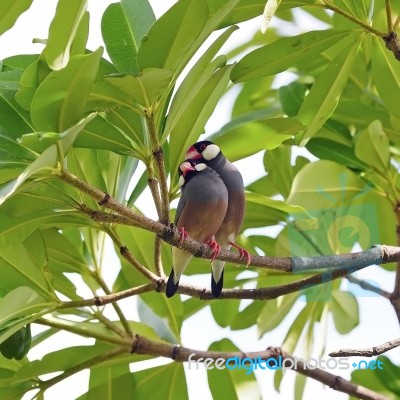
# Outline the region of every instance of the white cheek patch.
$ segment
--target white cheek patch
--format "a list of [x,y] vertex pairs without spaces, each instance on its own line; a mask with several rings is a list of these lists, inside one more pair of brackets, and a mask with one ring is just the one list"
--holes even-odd
[[181,187],[185,184],[185,180],[182,174],[179,179],[179,183],[178,181],[179,187]]
[[212,160],[219,154],[220,150],[220,149],[217,145],[213,144],[211,144],[206,147],[206,148],[202,153],[203,158],[208,161]]
[[200,163],[195,166],[196,171],[200,172],[201,171],[202,171],[207,168],[206,164],[202,163]]

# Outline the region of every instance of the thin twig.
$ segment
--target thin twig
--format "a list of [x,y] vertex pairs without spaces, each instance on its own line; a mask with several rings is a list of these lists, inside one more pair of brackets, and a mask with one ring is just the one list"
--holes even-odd
[[164,277],[165,275],[164,269],[163,269],[161,253],[162,239],[157,235],[156,234],[155,239],[154,262],[155,264],[156,274],[160,277]]
[[334,357],[348,357],[352,356],[365,357],[370,357],[377,356],[386,352],[392,349],[400,346],[400,338],[396,339],[377,346],[371,348],[363,349],[343,349],[329,353],[329,356]]
[[122,257],[123,257],[143,275],[152,281],[158,281],[159,277],[152,272],[141,264],[132,254],[126,246],[124,246],[115,232],[109,229],[108,233],[111,238],[116,246],[120,249],[120,253]]
[[161,211],[160,222],[165,224],[169,224],[169,194],[165,169],[163,152],[162,148],[161,148],[154,121],[154,114],[147,114],[146,119],[149,137],[152,149],[152,160],[154,161],[153,165],[155,165],[157,174],[160,191],[161,199]]
[[154,283],[149,283],[143,285],[132,288],[122,291],[108,295],[102,296],[97,296],[94,298],[86,300],[80,300],[63,302],[59,307],[60,309],[77,308],[89,306],[101,306],[119,301],[120,300],[140,294],[149,292],[153,290],[158,286]]
[[359,279],[351,275],[346,277],[350,282],[356,284],[362,288],[362,289],[367,290],[373,292],[390,300],[391,296],[391,293],[384,290],[368,282],[363,280],[359,280]]
[[[122,330],[112,321],[111,321],[102,314],[101,312],[97,311],[98,312],[94,313],[94,317],[97,319],[107,327],[112,330],[116,333],[121,337],[126,337],[126,333]],[[113,305],[118,304],[114,302]]]

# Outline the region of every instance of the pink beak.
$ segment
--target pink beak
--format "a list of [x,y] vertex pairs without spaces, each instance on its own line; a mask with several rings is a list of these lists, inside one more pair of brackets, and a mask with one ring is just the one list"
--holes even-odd
[[186,174],[190,171],[195,171],[195,168],[188,162],[183,162],[180,167],[181,170],[184,177],[186,176]]
[[200,153],[192,146],[186,151],[185,158],[186,159],[195,159],[193,160],[200,159],[202,157],[201,153]]

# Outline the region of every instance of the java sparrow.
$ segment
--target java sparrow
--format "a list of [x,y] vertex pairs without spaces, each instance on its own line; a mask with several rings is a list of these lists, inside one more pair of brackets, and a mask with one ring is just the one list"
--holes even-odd
[[[199,161],[193,160],[186,160],[179,167],[178,171],[180,176],[179,181],[181,188],[181,197],[178,204],[174,224],[178,227],[181,232],[181,241],[188,235],[192,238],[198,241],[207,243],[213,250],[212,260],[216,257],[220,251],[220,247],[214,238],[224,219],[228,205],[228,192],[222,180],[216,172]],[[171,297],[176,293],[181,276],[192,257],[192,254],[173,246],[172,251],[173,266],[167,283],[166,296]]]
[[[217,172],[220,176],[228,191],[228,208],[223,222],[215,236],[216,241],[220,244],[222,249],[230,249],[232,246],[238,249],[241,257],[245,257],[248,265],[251,261],[251,256],[249,252],[234,243],[235,239],[241,228],[244,216],[245,204],[244,188],[243,179],[239,171],[223,154],[218,146],[210,141],[201,141],[192,145],[187,151],[185,155],[187,159],[199,160]],[[218,297],[222,289],[223,283],[223,270],[225,262],[217,260],[212,260],[212,290],[214,297]]]

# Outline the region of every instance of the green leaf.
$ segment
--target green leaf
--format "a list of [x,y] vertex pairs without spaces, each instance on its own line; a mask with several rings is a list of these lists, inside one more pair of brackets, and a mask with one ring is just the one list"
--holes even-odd
[[288,197],[292,185],[293,177],[294,172],[291,163],[291,148],[288,146],[280,146],[272,150],[265,152],[264,159],[264,163],[265,169],[268,173],[268,175],[276,189],[282,194],[284,198]]
[[44,133],[40,133],[40,132],[28,134],[23,135],[21,139],[21,143],[25,146],[35,151],[39,152],[43,151],[52,145],[59,142],[63,152],[64,157],[66,155],[74,142],[79,133],[83,130],[88,123],[96,117],[96,113],[93,113],[88,116],[80,121],[75,125],[71,127],[65,131],[61,133],[54,133],[50,132]]
[[7,31],[13,26],[20,15],[24,12],[29,9],[33,1],[34,0],[22,0],[18,1],[10,0],[3,0],[0,4],[0,35]]
[[[237,368],[232,368],[217,369],[214,363],[213,365],[213,369],[208,369],[207,372],[209,386],[214,399],[220,398],[237,399],[251,398],[254,399],[261,398],[260,388],[254,375],[254,372]],[[212,343],[209,348],[209,351],[231,352],[240,351],[229,339],[223,339],[219,341]],[[229,364],[233,367],[233,361]],[[246,363],[248,367],[250,367],[249,363]]]
[[72,57],[70,61],[66,67],[59,71],[54,71],[49,74],[45,80],[41,83],[34,96],[31,107],[31,115],[34,126],[39,131],[62,132],[74,125],[82,118],[91,88],[96,79],[100,60],[103,50],[100,48],[93,53],[86,55],[79,55]]
[[55,16],[49,28],[49,35],[46,47],[42,55],[42,59],[44,58],[52,70],[59,70],[63,68],[68,64],[70,57],[70,50],[81,21],[85,14],[87,8],[88,0],[59,0],[57,7]]
[[7,132],[7,136],[14,139],[18,138],[24,133],[32,132],[34,130],[29,114],[18,105],[14,99],[15,91],[10,91],[0,90],[0,126]]
[[128,140],[120,130],[99,115],[96,118],[89,122],[75,140],[74,147],[92,148],[108,150],[117,153],[115,154],[126,155],[136,157],[137,153],[132,146],[130,140]]
[[184,400],[188,399],[187,383],[186,382],[184,369],[182,363],[171,363],[164,366],[151,368],[144,370],[135,372],[132,376],[134,386],[133,393],[135,393],[135,398],[141,399],[154,398],[156,387],[165,388],[162,395],[162,399],[170,399],[174,398],[178,395],[180,400]]
[[33,161],[37,158],[37,154],[32,151],[24,146],[8,137],[4,136],[0,132],[0,184],[13,179],[17,178],[20,173]]
[[173,132],[170,137],[170,162],[169,166],[171,175],[171,182],[176,182],[175,178],[176,176],[178,167],[186,150],[199,136],[204,130],[204,126],[214,110],[217,103],[225,90],[229,80],[229,76],[232,66],[229,65],[219,69],[212,76],[205,84],[192,100],[186,109],[186,112],[177,121],[174,127],[170,127]]
[[239,310],[240,300],[231,300],[228,304],[224,304],[224,302],[218,301],[211,303],[211,310],[216,323],[220,326],[224,328],[228,327],[237,315]]
[[109,399],[117,398],[120,400],[129,399],[134,390],[134,386],[132,378],[132,373],[130,372],[129,365],[121,365],[119,366],[99,367],[90,369],[89,391],[84,395],[79,397],[77,400],[94,400],[102,398],[105,399],[105,395]]
[[397,105],[400,100],[400,66],[398,61],[394,58],[393,53],[386,49],[382,39],[374,36],[372,43],[372,55],[371,59],[372,69],[372,78],[378,92],[384,104],[391,113],[398,118],[400,118],[400,111]]
[[30,349],[31,343],[31,334],[30,323],[23,328],[19,330],[9,337],[3,342],[0,345],[0,352],[8,359],[16,358],[16,360],[20,360],[26,356]]
[[301,335],[304,330],[310,314],[314,307],[312,303],[307,303],[297,316],[295,320],[289,329],[283,341],[282,348],[289,353],[293,353],[297,345]]
[[[4,298],[0,300],[0,327],[3,329],[11,324],[15,321],[23,317],[29,316],[33,314],[38,314],[38,317],[50,311],[50,309],[55,307],[57,303],[50,303],[43,297],[38,294],[32,289],[26,286],[20,286],[9,292]],[[5,340],[4,336],[3,334],[1,342]]]
[[350,44],[340,53],[334,59],[317,79],[307,96],[299,111],[298,116],[299,121],[308,127],[300,137],[302,146],[313,136],[314,136],[334,111],[347,82],[350,73],[360,47],[362,37],[360,33],[356,33],[348,36],[351,40]]
[[320,160],[306,165],[305,167],[301,169],[294,179],[290,195],[287,201],[291,204],[295,204],[303,206],[310,210],[316,210],[329,209],[341,205],[345,206],[358,195],[367,189],[365,182],[346,168],[336,163],[330,161]]
[[307,89],[306,85],[297,81],[294,81],[288,85],[280,87],[278,91],[280,102],[281,102],[283,111],[290,117],[296,116],[305,98],[305,94]]
[[[161,338],[171,343],[175,343],[179,342],[179,330],[178,323],[172,314],[170,308],[171,304],[167,304],[168,300],[164,301],[156,301],[156,296],[148,296],[143,299],[140,296],[137,301],[137,306],[139,317],[141,322],[151,327],[157,334]],[[151,307],[147,305],[151,303]],[[178,301],[174,302],[178,304]],[[157,313],[153,310],[157,310]]]
[[340,334],[344,334],[348,333],[356,327],[359,323],[359,310],[358,303],[355,297],[352,293],[338,290],[332,291],[332,297],[331,310],[336,329]]
[[379,171],[384,173],[385,175],[388,173],[390,162],[389,141],[383,129],[381,122],[377,120],[371,123],[366,130],[361,131],[356,135],[355,146],[355,153],[358,158]]
[[314,137],[307,143],[306,147],[312,154],[321,159],[333,161],[341,165],[346,166],[352,168],[364,170],[366,166],[356,155],[353,148],[345,145],[334,140],[330,140],[325,138]]
[[[362,368],[358,368],[352,372],[351,377],[352,382],[369,388],[370,389],[383,395],[390,400],[397,400],[400,394],[400,386],[399,373],[400,368],[394,364],[392,362],[388,357],[380,356],[375,360],[370,360],[375,362],[376,369],[365,368],[365,365],[362,365]],[[378,368],[378,363],[380,361],[382,369]]]
[[119,89],[119,90],[133,98],[133,100],[147,109],[160,97],[164,89],[167,87],[171,80],[172,76],[172,72],[165,69],[149,68],[143,70],[138,76],[126,75],[125,74],[110,76],[105,78],[106,81]]
[[18,90],[19,88],[19,82],[22,74],[22,70],[11,70],[13,71],[0,72],[0,89],[11,90]]
[[20,87],[18,91],[15,96],[15,99],[20,106],[26,110],[30,111],[32,101],[36,91],[39,85],[38,70],[39,61],[35,61],[35,62],[25,69],[20,80]]
[[172,132],[177,121],[186,113],[191,101],[195,97],[217,69],[223,67],[226,63],[226,57],[218,57],[213,61],[214,57],[233,32],[238,28],[233,26],[223,32],[204,53],[196,63],[190,70],[178,89],[172,100],[161,142],[163,143]]
[[205,0],[183,0],[178,2],[154,23],[147,34],[143,39],[138,54],[138,62],[140,69],[149,68],[160,68],[170,70],[175,72],[179,65],[185,65],[192,56],[191,50],[193,43],[198,37],[202,31],[208,18],[208,8]]
[[257,321],[258,334],[260,338],[266,333],[277,327],[286,317],[299,297],[298,293],[295,293],[280,297],[279,298],[267,301],[261,312],[258,316]]
[[225,126],[218,132],[211,136],[210,140],[214,141],[217,145],[224,149],[224,154],[229,160],[234,161],[241,159],[254,154],[260,151],[268,149],[274,149],[286,140],[291,138],[303,128],[296,118],[275,118],[259,120],[248,122],[246,115],[232,121]]
[[119,3],[114,3],[109,5],[103,15],[101,24],[102,34],[106,47],[107,52],[118,71],[122,73],[130,73],[137,74],[139,70],[137,63],[137,54],[142,40],[155,20],[154,14],[148,0],[133,1],[123,0]]
[[23,183],[32,176],[36,174],[52,170],[56,167],[57,161],[57,148],[55,144],[45,150],[35,161],[27,167],[21,175],[15,180],[1,186],[0,189],[0,204],[4,203],[8,198],[12,196]]
[[299,206],[294,206],[290,204],[280,200],[276,200],[262,195],[258,193],[246,193],[246,202],[251,203],[258,204],[270,209],[275,210],[281,211],[285,213],[301,213],[307,211],[303,207]]
[[278,39],[277,41],[257,49],[245,56],[237,63],[232,72],[231,77],[234,82],[240,82],[275,74],[282,72],[295,65],[303,61],[307,61],[344,39],[351,38],[350,40],[354,43],[354,38],[350,31],[344,31],[327,30],[323,31],[314,31],[291,37]]

